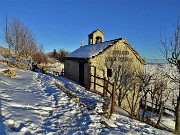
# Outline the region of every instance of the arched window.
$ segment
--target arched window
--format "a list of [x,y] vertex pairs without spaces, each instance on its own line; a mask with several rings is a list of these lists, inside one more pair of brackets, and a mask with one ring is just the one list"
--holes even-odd
[[102,41],[102,37],[98,37],[100,36],[96,37],[96,43],[101,43]]

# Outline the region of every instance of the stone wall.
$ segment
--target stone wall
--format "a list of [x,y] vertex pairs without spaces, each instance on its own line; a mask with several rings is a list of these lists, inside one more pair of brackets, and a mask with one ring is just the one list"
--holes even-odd
[[[97,71],[97,76],[104,77],[102,71],[105,71],[104,75],[108,80],[107,75],[107,69],[112,69],[112,77],[108,79],[110,80],[114,80],[115,72],[116,69],[120,67],[125,63],[129,64],[128,66],[129,70],[131,67],[131,70],[143,70],[144,65],[140,62],[131,50],[120,40],[112,46],[105,50],[104,52],[97,56],[89,60],[89,61],[91,64],[91,66],[95,66],[98,70]],[[91,70],[91,74],[94,74],[94,70]]]
[[[95,69],[94,67],[96,67],[96,76],[103,78],[105,78],[112,83],[116,82],[117,84],[116,95],[120,95],[119,90],[120,83],[122,83],[123,82],[117,77],[122,75],[124,71],[134,73],[143,71],[144,64],[137,52],[128,45],[125,39],[122,39],[117,42],[112,46],[111,46],[98,55],[88,60],[84,65],[84,86],[89,89],[93,91],[97,91],[101,93],[103,93],[103,88],[97,85],[95,89],[94,88],[94,84],[89,82],[94,82],[94,78],[90,76],[92,75],[90,74],[94,75]],[[65,76],[77,82],[79,82],[79,64],[78,60],[65,60]],[[130,108],[131,106],[128,101],[132,102],[131,101],[134,94],[135,92],[135,98],[138,98],[137,101],[139,101],[139,97],[140,93],[136,93],[136,91],[132,91],[127,92],[125,97],[121,103],[121,107],[129,112],[130,112]],[[112,77],[107,77],[107,69],[113,70],[112,71]],[[102,80],[96,79],[96,83],[97,83],[103,86],[104,82]],[[118,105],[118,96],[116,98],[116,102]],[[138,90],[137,86],[140,84],[136,83],[136,89]],[[112,91],[112,86],[108,87],[111,88],[108,90]],[[138,81],[138,79],[135,79],[131,81]],[[137,113],[137,108],[136,110],[134,113]],[[115,80],[115,78],[118,78],[118,79]]]
[[[130,70],[132,73],[137,71],[139,72],[143,71],[144,64],[140,61],[138,55],[136,56],[133,51],[131,47],[127,46],[128,45],[124,42],[126,41],[120,40],[112,46],[105,50],[104,52],[97,56],[89,60],[89,61],[93,67],[94,66],[97,68],[96,73],[96,75],[102,78],[104,77],[112,83],[115,81],[115,76],[119,75],[117,74],[120,73],[121,73],[123,69],[122,68]],[[122,101],[122,106],[125,110],[130,111],[129,109],[129,105],[127,101],[127,99],[126,99]],[[107,69],[112,69],[112,77],[107,78]],[[96,89],[98,91],[102,93],[104,89],[97,86]],[[132,93],[127,93],[128,97],[127,95],[128,100],[131,100]],[[98,80],[97,82],[98,82],[102,85],[103,85],[103,81]],[[93,84],[90,88],[92,90],[94,90]],[[94,74],[94,70],[91,70],[91,74]],[[121,81],[117,80],[117,86],[118,88],[118,83]],[[117,99],[116,102],[117,103],[118,103]],[[104,73],[101,72],[104,71]],[[111,88],[110,89],[111,91]]]

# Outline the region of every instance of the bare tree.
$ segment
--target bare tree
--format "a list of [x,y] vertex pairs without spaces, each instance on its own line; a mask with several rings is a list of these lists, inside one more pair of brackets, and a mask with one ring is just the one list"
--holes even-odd
[[26,57],[27,59],[27,57],[32,55],[33,52],[34,54],[37,49],[36,48],[36,39],[34,35],[33,34],[30,29],[23,25],[18,19],[14,19],[12,23],[13,23],[12,26],[13,32],[12,30],[14,37],[13,36],[14,42],[14,49],[17,54],[21,57]]
[[[116,94],[117,102],[118,106],[124,109],[133,117],[138,113],[138,107],[141,95],[139,87],[139,79],[137,76],[137,70],[141,70],[144,68],[140,67],[136,68],[138,64],[133,62],[131,56],[127,55],[129,54],[127,46],[126,45],[123,49],[123,53],[116,52],[112,54],[109,55],[111,55],[109,58],[105,59],[107,62],[105,66],[106,66],[108,70],[112,71],[112,77],[108,77],[108,81],[112,82],[116,82]],[[112,66],[115,65],[117,66]]]
[[140,88],[140,84],[139,81],[136,80],[136,82],[134,82],[133,87],[131,87],[128,93],[127,95],[126,93],[126,97],[128,104],[129,109],[130,107],[130,116],[133,117],[137,117],[140,115],[137,115],[139,111],[138,108],[139,110],[139,102],[141,97],[142,91]]
[[173,37],[169,38],[169,40],[165,39],[167,38],[163,39],[161,37],[161,43],[163,47],[163,51],[162,51],[169,63],[177,67],[178,73],[175,77],[175,74],[174,76],[168,75],[168,77],[172,79],[174,82],[178,83],[179,87],[178,89],[179,93],[177,100],[176,115],[176,124],[175,128],[178,134],[180,134],[180,23],[179,21],[175,27],[175,29]]
[[166,102],[168,101],[170,93],[171,93],[171,90],[168,89],[167,84],[167,79],[161,74],[160,78],[156,79],[154,83],[154,91],[156,92],[155,95],[155,99],[154,97],[155,102],[155,106],[156,110],[158,105],[159,107],[159,116],[156,124],[158,127],[160,123],[162,118],[165,105]]
[[12,42],[13,41],[12,38],[11,31],[8,24],[9,24],[7,14],[6,17],[5,21],[5,25],[4,34],[5,32],[4,36],[4,40],[7,42],[8,46],[8,56],[10,62],[10,60],[11,50],[13,45]]
[[12,44],[13,42],[14,45],[14,49],[13,47],[14,50],[12,51],[15,51],[15,54],[18,55],[17,53],[19,52],[20,36],[21,26],[20,22],[16,19],[15,19],[11,22],[13,23],[8,26],[12,29],[11,30],[12,36],[11,37],[13,40]]
[[146,67],[145,66],[144,72],[139,72],[137,75],[140,80],[140,88],[139,88],[142,93],[141,104],[144,106],[142,115],[141,119],[144,120],[145,114],[147,110],[147,106],[148,94],[149,94],[151,90],[150,91],[150,86],[152,82],[152,81],[154,78],[154,73],[155,75],[154,71],[147,71]]
[[37,49],[37,43],[36,39],[34,35],[29,28],[25,26],[17,19],[16,18],[14,19],[10,22],[9,23],[8,18],[6,15],[6,23],[5,27],[4,38],[7,44],[8,44],[9,52],[9,58],[10,56],[10,51],[14,51],[16,55],[17,60],[18,59],[20,58],[27,59],[28,57],[33,55],[33,53],[36,53]]
[[138,70],[136,66],[126,57],[128,56],[123,56],[122,59],[121,63],[119,63],[119,66],[113,67],[114,77],[115,78],[110,78],[113,79],[116,83],[116,94],[118,101],[118,106],[123,108],[127,110],[131,117],[138,117],[138,112],[139,104],[141,96],[140,82],[140,78],[137,75],[138,71],[141,72],[139,67],[139,69]]
[[41,43],[39,44],[37,50],[38,48],[38,52],[44,52],[44,45],[45,44]]
[[38,64],[45,63],[49,62],[48,61],[48,59],[46,55],[42,52],[39,52],[35,53],[32,57],[33,61]]
[[129,68],[127,67],[130,67],[130,63],[126,61],[124,62],[122,62],[122,64],[118,66],[116,70],[114,70],[115,74],[114,80],[116,81],[114,82],[117,82],[116,88],[116,92],[118,99],[118,104],[121,108],[121,104],[123,100],[124,98],[125,100],[125,98],[128,93],[131,87],[132,89],[133,85],[133,80],[135,80],[134,72]]

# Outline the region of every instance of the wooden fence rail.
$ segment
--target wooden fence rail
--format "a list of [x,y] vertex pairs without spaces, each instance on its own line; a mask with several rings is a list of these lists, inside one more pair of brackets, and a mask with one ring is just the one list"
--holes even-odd
[[[141,100],[141,107],[145,107],[144,106],[143,102],[144,104],[145,102],[151,104],[146,106],[152,107],[150,106],[153,104],[153,110],[154,108],[156,112],[159,112],[160,108],[160,105],[159,104],[150,102],[150,101]],[[165,107],[164,108],[164,112],[166,112],[166,110],[171,111],[169,112],[175,113],[175,110]]]
[[[103,88],[103,96],[108,96],[108,93],[110,95],[111,99],[111,113],[110,111],[111,114],[115,112],[115,95],[116,83],[114,83],[116,82],[112,83],[107,80],[106,80],[105,76],[104,78],[99,77],[95,75],[91,75],[91,77],[94,77],[93,82],[91,80],[91,83],[93,83],[94,89],[96,92],[96,86],[98,86],[102,88]],[[98,79],[101,80],[103,83],[103,85],[99,84],[96,80]],[[110,91],[110,87],[109,86],[113,87],[112,88],[112,92]]]

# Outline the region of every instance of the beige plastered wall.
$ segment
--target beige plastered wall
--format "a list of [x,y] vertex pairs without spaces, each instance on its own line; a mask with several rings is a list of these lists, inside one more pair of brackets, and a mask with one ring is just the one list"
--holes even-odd
[[[127,63],[128,66],[126,67],[128,68],[134,72],[139,72],[143,71],[144,65],[142,61],[140,61],[140,56],[138,55],[136,56],[131,48],[125,43],[127,41],[123,40],[120,40],[117,42],[112,46],[107,49],[97,56],[89,60],[89,62],[91,65],[91,74],[94,75],[94,68],[92,67],[96,67],[96,75],[102,78],[104,77],[112,83],[115,81],[115,71],[125,63]],[[130,110],[129,105],[126,98],[122,102],[122,108],[128,111]],[[107,69],[112,69],[112,77],[108,78],[107,75]],[[103,88],[96,86],[96,90],[102,93],[103,93]],[[95,81],[101,85],[103,85],[103,81],[98,79]],[[128,93],[128,97],[127,95],[128,100],[131,100],[132,93]],[[94,86],[92,82],[89,89],[94,91]],[[94,78],[92,76],[91,79],[93,83]],[[109,87],[111,91],[112,91],[111,87]],[[117,100],[116,102],[118,102]]]
[[[92,39],[92,44],[95,44],[96,42],[96,37],[101,37],[102,38],[102,42],[104,42],[104,35],[105,34],[101,33],[99,30],[95,32],[89,37],[90,39],[88,40]],[[89,42],[90,42],[90,41],[89,40]]]

